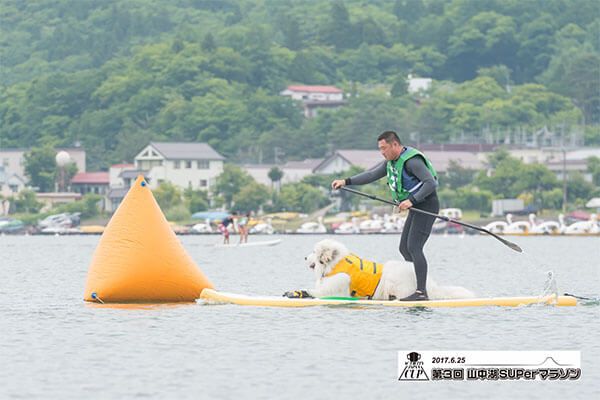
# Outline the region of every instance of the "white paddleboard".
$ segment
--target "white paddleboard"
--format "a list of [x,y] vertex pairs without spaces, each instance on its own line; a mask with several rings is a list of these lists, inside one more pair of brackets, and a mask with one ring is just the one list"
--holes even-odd
[[232,304],[252,306],[281,307],[337,306],[377,306],[400,307],[464,307],[487,306],[517,306],[535,304],[543,304],[561,306],[575,306],[578,302],[573,296],[556,296],[552,295],[539,297],[514,297],[480,298],[441,300],[418,301],[414,302],[403,301],[359,300],[347,298],[322,298],[292,299],[281,296],[250,296],[216,291],[212,289],[204,289],[201,294],[200,299],[209,304]]
[[279,244],[283,241],[280,239],[273,239],[275,240],[263,241],[255,241],[239,244],[240,243],[220,244],[216,244],[211,247],[226,248],[250,247],[263,246],[274,246]]

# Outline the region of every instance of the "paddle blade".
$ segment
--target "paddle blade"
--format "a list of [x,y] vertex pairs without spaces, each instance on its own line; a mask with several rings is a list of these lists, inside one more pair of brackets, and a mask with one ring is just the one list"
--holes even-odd
[[524,251],[518,245],[514,243],[509,241],[502,238],[497,238],[503,243],[510,248],[515,251],[522,253]]
[[510,242],[509,241],[507,245],[512,249],[518,252],[523,252],[523,251],[519,246],[514,243]]

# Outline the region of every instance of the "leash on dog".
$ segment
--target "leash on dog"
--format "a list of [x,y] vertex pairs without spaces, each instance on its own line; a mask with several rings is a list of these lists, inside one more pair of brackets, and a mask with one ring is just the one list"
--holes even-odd
[[[523,252],[523,250],[516,244],[505,239],[486,229],[482,227],[470,224],[463,222],[444,216],[413,207],[412,207],[407,210],[431,216],[449,222],[453,223],[488,234],[492,236],[513,250],[519,252]],[[395,206],[398,206],[398,203],[379,198],[373,195],[369,194],[345,187],[341,187],[340,189],[351,193],[366,197],[370,199],[375,200]]]

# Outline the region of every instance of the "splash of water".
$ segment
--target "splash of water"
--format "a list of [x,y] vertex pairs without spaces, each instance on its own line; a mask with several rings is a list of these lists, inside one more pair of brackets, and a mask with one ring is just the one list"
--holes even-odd
[[557,282],[553,271],[549,271],[545,274],[547,274],[546,279],[544,286],[544,288],[540,297],[552,296],[557,297],[558,297],[558,293]]

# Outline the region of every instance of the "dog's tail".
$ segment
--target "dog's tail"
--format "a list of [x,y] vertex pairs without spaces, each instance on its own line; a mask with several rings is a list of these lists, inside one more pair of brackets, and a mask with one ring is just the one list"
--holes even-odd
[[455,299],[474,298],[475,294],[471,291],[463,287],[457,286],[437,286],[435,289],[435,297],[443,299]]

